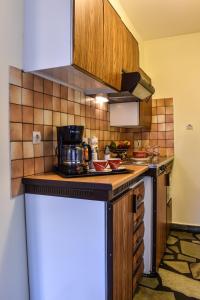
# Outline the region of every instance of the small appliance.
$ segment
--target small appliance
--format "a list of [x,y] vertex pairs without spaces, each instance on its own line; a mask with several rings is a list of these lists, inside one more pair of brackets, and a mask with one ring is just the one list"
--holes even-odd
[[58,171],[63,174],[68,175],[78,175],[83,174],[87,172],[87,165],[91,158],[91,147],[87,144],[82,141],[83,137],[84,127],[82,126],[71,125],[67,126],[57,127],[57,139],[58,145],[57,149],[58,165]]

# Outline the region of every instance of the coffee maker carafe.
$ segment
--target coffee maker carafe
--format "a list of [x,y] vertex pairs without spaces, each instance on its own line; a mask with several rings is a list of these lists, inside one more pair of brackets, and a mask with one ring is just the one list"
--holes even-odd
[[67,126],[57,127],[57,136],[58,146],[57,150],[58,162],[58,171],[66,175],[77,175],[84,174],[87,170],[87,164],[91,159],[91,150],[90,146],[82,142],[84,127],[82,126],[71,125]]

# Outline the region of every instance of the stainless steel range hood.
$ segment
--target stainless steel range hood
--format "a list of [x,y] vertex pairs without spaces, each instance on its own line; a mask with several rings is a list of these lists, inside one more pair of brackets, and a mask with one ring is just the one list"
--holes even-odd
[[114,93],[108,94],[109,102],[112,103],[120,103],[127,102],[140,101],[144,100],[148,101],[155,91],[154,87],[148,82],[144,79],[142,77],[140,73],[138,72],[133,72],[129,73],[124,73],[122,74],[122,78],[121,91],[117,93]]

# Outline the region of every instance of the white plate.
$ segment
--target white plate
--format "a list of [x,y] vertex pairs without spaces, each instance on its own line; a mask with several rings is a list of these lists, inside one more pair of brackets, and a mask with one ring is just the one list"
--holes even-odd
[[131,160],[145,162],[150,160],[150,158],[148,157],[144,158],[130,158]]
[[105,169],[101,171],[97,171],[94,169],[90,169],[89,172],[105,172],[105,173],[113,171],[110,169]]

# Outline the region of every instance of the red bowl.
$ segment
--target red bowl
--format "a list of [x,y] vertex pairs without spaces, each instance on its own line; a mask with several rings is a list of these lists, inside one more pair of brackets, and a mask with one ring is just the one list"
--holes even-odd
[[134,151],[133,153],[133,157],[136,158],[144,158],[148,157],[148,153],[145,151]]
[[105,171],[103,170],[107,167],[108,163],[106,160],[96,160],[92,162],[94,163],[93,164],[96,171]]
[[118,169],[120,165],[121,161],[121,159],[117,158],[113,158],[115,159],[110,159],[109,158],[108,163],[110,167],[110,168],[114,170],[114,169]]

